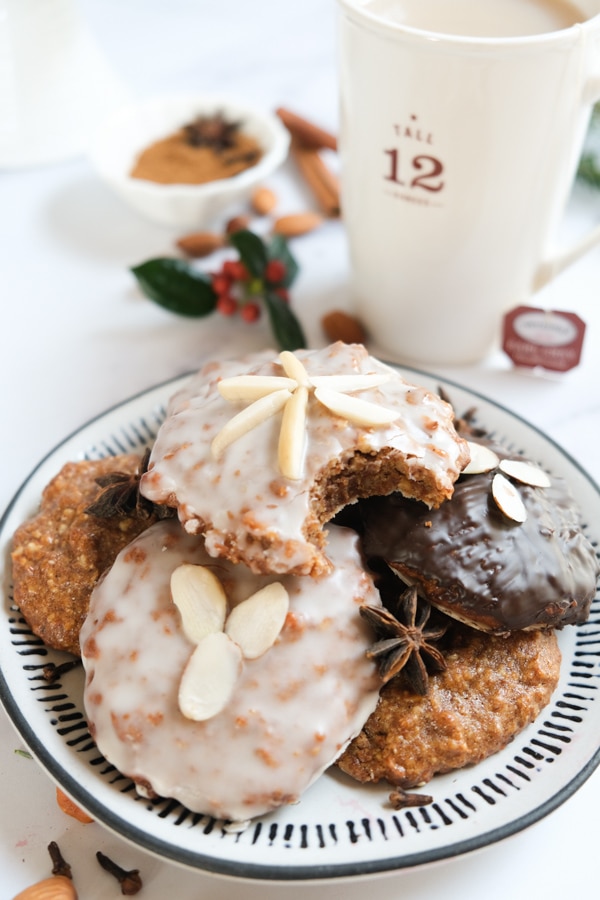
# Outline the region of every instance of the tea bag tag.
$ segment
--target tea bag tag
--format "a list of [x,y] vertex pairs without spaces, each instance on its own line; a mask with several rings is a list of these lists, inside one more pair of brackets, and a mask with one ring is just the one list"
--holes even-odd
[[530,368],[541,368],[555,372],[565,372],[577,366],[580,361],[586,325],[577,314],[564,311],[548,310],[530,306],[518,306],[505,315],[503,323],[502,348],[516,366]]

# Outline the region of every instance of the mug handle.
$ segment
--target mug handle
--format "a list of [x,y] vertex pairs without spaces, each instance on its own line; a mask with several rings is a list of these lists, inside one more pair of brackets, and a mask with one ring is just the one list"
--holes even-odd
[[536,292],[546,285],[565,269],[578,260],[590,250],[600,244],[600,224],[571,248],[563,253],[541,264],[534,276],[532,288],[533,292]]
[[[600,226],[598,226],[568,250],[542,263],[534,275],[532,286],[532,291],[535,293],[551,281],[564,270],[577,261],[588,252],[600,243]],[[592,106],[600,100],[600,76],[595,75],[586,82],[583,98],[584,105]]]

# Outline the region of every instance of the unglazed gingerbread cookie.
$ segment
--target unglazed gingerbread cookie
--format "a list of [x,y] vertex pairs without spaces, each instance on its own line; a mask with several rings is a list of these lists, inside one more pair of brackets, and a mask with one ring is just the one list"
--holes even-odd
[[[474,460],[456,483],[452,499],[435,511],[397,494],[360,502],[364,549],[368,557],[384,559],[407,584],[416,584],[424,597],[437,608],[475,628],[494,633],[504,633],[524,629],[561,627],[587,620],[600,569],[596,553],[583,532],[573,497],[563,478],[548,475],[525,460],[480,437],[472,446]],[[488,470],[469,474],[470,469],[482,466]],[[475,457],[485,457],[487,462],[475,465]]]
[[96,479],[118,472],[134,475],[140,464],[140,457],[133,453],[97,460],[85,460],[67,463],[44,489],[39,513],[19,527],[14,535],[12,556],[14,599],[33,632],[51,647],[79,655],[79,630],[86,615],[90,594],[97,580],[118,554],[150,522],[132,517],[99,518],[85,511],[96,500],[100,489]]
[[266,355],[227,364],[212,363],[170,404],[170,413],[159,432],[140,491],[153,502],[175,507],[187,532],[204,534],[209,554],[247,564],[255,572],[291,572],[295,574],[321,574],[330,568],[323,525],[340,509],[360,497],[400,491],[434,508],[451,496],[454,482],[468,459],[466,442],[455,434],[452,408],[437,396],[404,380],[397,371],[370,356],[363,346],[338,343],[321,350]]
[[337,764],[345,772],[360,782],[386,781],[403,789],[409,789],[428,782],[435,775],[480,762],[503,748],[525,727],[534,720],[550,699],[558,681],[560,666],[560,652],[554,631],[519,632],[506,637],[487,635],[456,623],[450,632],[445,654],[447,670],[430,675],[426,695],[415,694],[400,676],[393,679],[382,689],[379,704],[361,732],[344,751]]
[[214,559],[203,550],[201,538],[186,534],[175,519],[155,524],[123,551],[94,592],[81,635],[82,659],[87,672],[84,699],[90,729],[103,755],[145,792],[175,798],[191,810],[232,820],[245,820],[297,800],[310,783],[335,760],[349,740],[357,734],[377,703],[379,682],[374,664],[365,655],[373,635],[359,613],[361,604],[380,605],[379,595],[364,567],[353,531],[332,527],[328,542],[334,570],[321,578],[254,576],[245,566]]

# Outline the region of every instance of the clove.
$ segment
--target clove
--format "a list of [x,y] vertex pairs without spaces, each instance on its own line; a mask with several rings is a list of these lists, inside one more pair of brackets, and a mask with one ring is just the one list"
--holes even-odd
[[72,874],[71,867],[65,860],[56,842],[52,840],[47,848],[53,864],[52,873],[54,875],[61,875],[70,879],[72,879]]
[[59,665],[53,663],[49,663],[43,666],[42,673],[42,677],[49,683],[53,683],[59,680],[64,674],[81,665],[81,659],[75,659],[63,663]]
[[121,887],[121,893],[124,895],[135,895],[142,889],[142,881],[138,869],[126,870],[121,867],[111,859],[100,851],[97,851],[96,858],[103,869],[116,878]]
[[427,805],[433,802],[433,797],[428,795],[406,792],[399,788],[390,793],[389,798],[390,803],[395,810],[412,807],[418,807]]

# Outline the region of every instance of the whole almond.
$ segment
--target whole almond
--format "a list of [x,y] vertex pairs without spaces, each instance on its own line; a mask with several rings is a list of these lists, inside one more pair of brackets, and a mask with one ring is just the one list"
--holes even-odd
[[257,215],[265,215],[271,212],[275,207],[277,203],[277,196],[272,190],[266,187],[259,187],[254,192],[251,198],[251,204],[252,208]]
[[321,324],[326,336],[331,344],[339,340],[347,344],[358,343],[364,343],[366,339],[365,331],[361,323],[354,317],[342,310],[333,310],[322,317]]
[[211,254],[224,245],[225,241],[223,235],[210,232],[197,232],[185,236],[181,238],[176,242],[176,246],[185,254],[190,257],[199,258],[207,256]]
[[53,875],[26,888],[13,898],[13,900],[77,900],[77,893],[71,880],[65,876],[61,875]]
[[273,232],[287,238],[300,236],[308,233],[319,227],[323,222],[323,217],[319,214],[315,212],[303,212],[284,216],[275,220],[273,227]]
[[244,230],[248,228],[250,221],[250,216],[239,215],[230,219],[227,223],[225,229],[225,233],[229,235],[241,230]]

